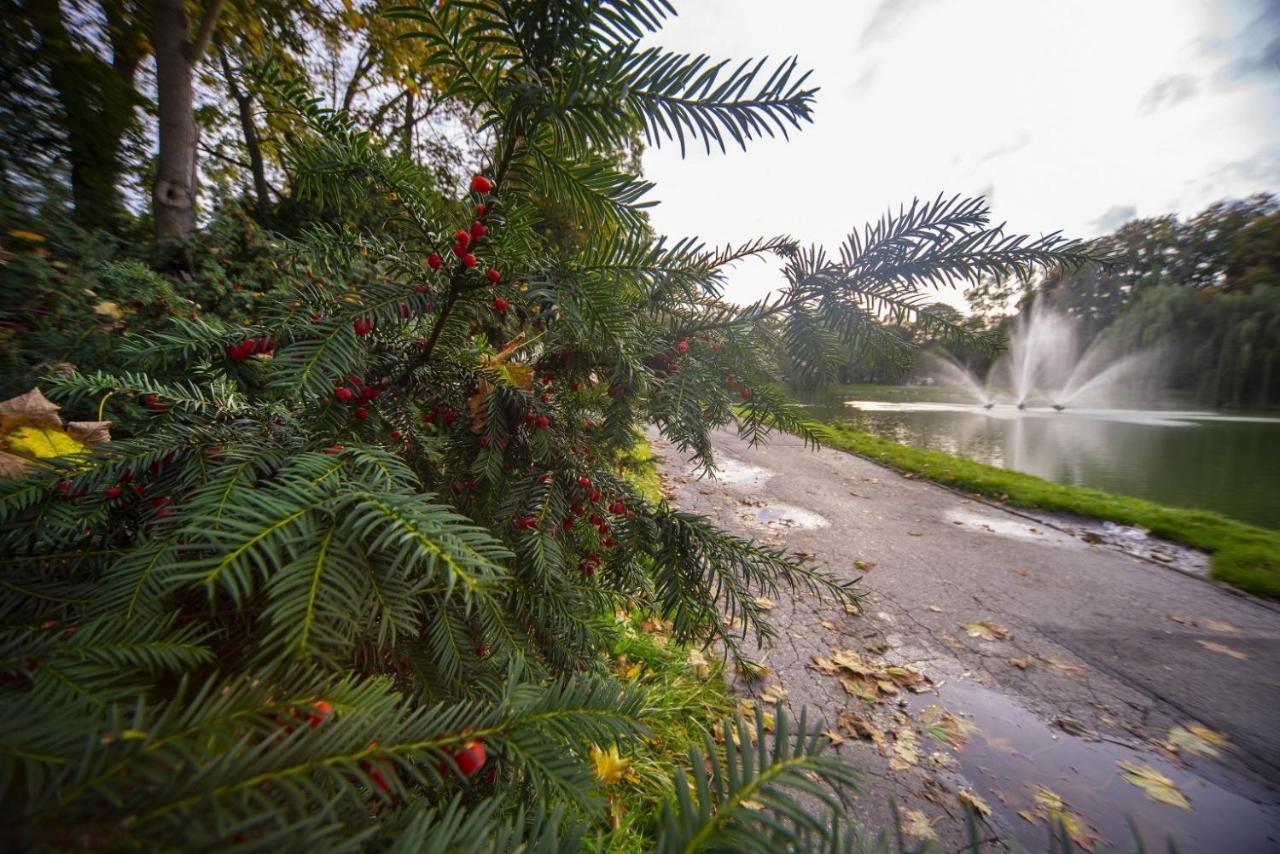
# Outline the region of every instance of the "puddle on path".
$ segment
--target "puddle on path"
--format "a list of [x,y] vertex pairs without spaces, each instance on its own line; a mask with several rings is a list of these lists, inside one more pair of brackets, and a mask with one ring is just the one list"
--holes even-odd
[[716,461],[716,471],[715,478],[723,484],[735,486],[762,486],[774,473],[766,469],[750,465],[731,457],[720,455]]
[[755,512],[755,519],[759,522],[783,527],[813,529],[824,527],[830,524],[826,518],[820,515],[796,506],[778,503],[762,507]]
[[[1280,803],[1262,804],[1210,782],[1187,769],[1147,752],[1108,742],[1092,741],[1054,729],[1008,696],[969,682],[949,681],[940,686],[937,696],[927,693],[908,698],[914,714],[935,703],[978,727],[967,745],[953,751],[957,770],[989,805],[1007,832],[1029,851],[1044,850],[1048,829],[1042,820],[1033,824],[1018,815],[1019,810],[1036,813],[1035,788],[1042,785],[1059,795],[1073,811],[1083,816],[1099,838],[1096,850],[1134,848],[1130,820],[1136,826],[1148,851],[1163,851],[1169,839],[1182,851],[1264,852],[1280,850]],[[1171,779],[1192,804],[1190,810],[1149,800],[1142,790],[1121,778],[1117,762],[1121,760],[1148,765]],[[1261,789],[1251,794],[1264,800],[1269,795]]]
[[1052,528],[1015,518],[1009,518],[978,513],[952,507],[946,513],[947,521],[982,532],[1046,545],[1063,546],[1078,546],[1080,541],[1073,537]]

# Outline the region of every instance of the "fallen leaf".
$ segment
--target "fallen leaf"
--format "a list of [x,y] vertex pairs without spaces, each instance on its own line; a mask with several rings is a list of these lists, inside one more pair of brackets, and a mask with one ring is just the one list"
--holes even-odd
[[970,722],[951,713],[937,705],[931,705],[921,712],[921,720],[927,733],[937,740],[945,742],[953,748],[960,748],[968,743],[971,733],[976,732],[976,727]]
[[630,759],[621,759],[617,745],[611,745],[606,751],[593,744],[590,750],[590,755],[594,764],[596,777],[603,785],[609,785],[619,782],[630,767]]
[[936,605],[931,604],[927,606],[927,610],[936,613],[942,613],[943,609]]
[[894,732],[894,740],[890,757],[890,768],[894,770],[904,770],[918,764],[920,757],[918,740],[913,730],[908,727]]
[[903,818],[902,829],[905,834],[914,838],[938,841],[938,837],[928,816],[921,810],[903,807],[899,812]]
[[851,735],[858,739],[879,742],[883,741],[883,733],[865,718],[848,709],[841,709],[837,715],[838,725]]
[[983,620],[965,624],[963,627],[969,636],[986,640],[1009,640],[1013,635],[1004,627],[991,621]]
[[772,705],[787,698],[788,692],[781,685],[776,684],[764,687],[759,694],[761,700]]
[[1008,661],[1010,665],[1023,670],[1030,668],[1034,665],[1034,660],[1030,658],[1010,658]]
[[1229,656],[1238,660],[1244,660],[1249,658],[1248,654],[1228,646],[1211,641],[1199,639],[1198,643],[1209,651]]
[[1170,729],[1169,736],[1170,740],[1178,749],[1205,756],[1216,756],[1220,755],[1218,747],[1226,745],[1228,740],[1222,733],[1212,730],[1198,723],[1190,723],[1183,726],[1175,726]]
[[1084,724],[1077,720],[1068,716],[1060,716],[1053,719],[1051,724],[1074,736],[1082,737],[1091,735],[1090,731]]
[[1151,800],[1172,805],[1188,810],[1192,807],[1189,799],[1177,788],[1172,780],[1155,769],[1145,764],[1121,760],[1117,763],[1121,770],[1120,778],[1142,789]]
[[69,458],[84,454],[88,447],[109,440],[109,422],[74,422],[63,427],[58,406],[47,399],[38,388],[0,403],[0,477],[16,476],[27,470],[38,460],[57,458]]
[[858,570],[863,572],[868,571],[877,565],[873,562],[859,559],[854,561],[854,567]]
[[701,650],[695,649],[690,649],[687,660],[688,664],[697,679],[704,680],[710,677],[710,668],[707,660]]
[[763,611],[771,610],[776,607],[776,603],[767,596],[759,596],[755,598],[755,603],[758,608]]
[[833,746],[837,746],[843,743],[845,740],[844,736],[832,729],[825,729],[822,734],[828,738]]
[[1045,660],[1051,668],[1071,678],[1081,681],[1087,681],[1090,672],[1085,668],[1072,662],[1061,659],[1054,658],[1050,658]]
[[970,789],[966,788],[960,788],[957,794],[962,803],[969,805],[975,812],[982,816],[990,816],[992,813],[990,806],[978,795]]
[[1052,827],[1064,830],[1076,845],[1091,851],[1097,840],[1092,830],[1082,816],[1070,808],[1058,794],[1043,786],[1036,786],[1034,796],[1038,811],[1038,816],[1046,819]]
[[1234,634],[1239,630],[1233,625],[1225,622],[1209,619],[1203,619],[1199,621],[1201,626],[1212,631],[1221,633]]
[[838,678],[842,686],[848,694],[868,703],[876,703],[880,701],[880,693],[874,680],[865,677],[844,673],[839,673]]
[[1183,625],[1195,627],[1196,623],[1195,621],[1182,615],[1175,613],[1166,613],[1165,615],[1167,619]]
[[819,624],[822,628],[830,630],[837,630],[837,625],[833,622],[829,620],[824,619],[819,621]]
[[116,321],[121,320],[124,316],[122,311],[117,304],[111,301],[103,301],[94,306],[93,311],[97,315],[109,318]]
[[935,766],[941,768],[951,768],[956,765],[956,761],[954,757],[947,753],[935,751],[930,754],[929,758],[931,763]]

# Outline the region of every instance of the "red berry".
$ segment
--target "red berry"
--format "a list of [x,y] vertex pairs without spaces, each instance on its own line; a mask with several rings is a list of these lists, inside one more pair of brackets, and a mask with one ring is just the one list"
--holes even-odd
[[478,240],[486,236],[487,230],[483,223],[475,221],[471,224],[470,231],[470,235],[474,240]]
[[588,520],[591,524],[598,527],[604,524],[603,517],[598,514],[592,514]]
[[403,318],[408,319],[410,316],[410,306],[406,303],[400,303],[400,311]]
[[367,420],[369,416],[366,408],[362,407],[358,407],[355,412],[355,416],[358,420],[363,421]]
[[480,194],[487,194],[492,190],[493,186],[492,182],[484,176],[480,175],[475,175],[471,182],[471,190]]
[[506,312],[509,306],[508,301],[501,297],[498,297],[493,300],[492,306],[494,310],[501,313]]
[[429,267],[434,270],[438,270],[442,263],[441,256],[435,252],[431,252],[428,257],[427,260]]
[[602,546],[607,549],[611,549],[616,543],[612,537],[607,537],[602,540]]
[[452,248],[452,250],[457,257],[460,258],[467,254],[467,246],[463,244],[457,243]]
[[462,263],[468,268],[474,268],[477,263],[476,257],[470,253],[464,253],[462,256]]
[[743,400],[747,400],[751,398],[752,394],[751,390],[745,387],[740,390],[740,395]]
[[611,514],[620,515],[625,512],[625,506],[619,502],[615,502],[610,504],[608,509]]
[[476,216],[483,216],[486,212],[486,206],[483,204],[477,204],[475,210]]
[[416,344],[419,350],[425,350],[427,346],[427,340],[423,338],[418,338]]
[[523,529],[531,529],[536,527],[537,521],[535,517],[531,515],[522,515],[517,522],[518,526]]
[[464,229],[458,229],[455,233],[456,244],[465,247],[470,243],[471,237],[470,232]]
[[523,420],[524,424],[528,425],[532,424],[535,420],[535,416],[530,413],[526,413]]
[[536,427],[540,430],[545,430],[549,429],[551,423],[549,418],[544,415],[539,415],[536,420]]
[[354,392],[350,389],[346,387],[340,387],[335,390],[335,397],[340,401],[345,403],[352,401],[355,396]]
[[154,394],[149,394],[144,397],[143,402],[146,407],[157,412],[162,412],[168,409],[167,405],[161,403],[160,398]]
[[156,514],[156,518],[166,518],[173,512],[173,508],[167,506],[158,510]]
[[151,504],[153,508],[160,508],[167,504],[171,500],[171,496],[162,496],[152,499]]
[[390,432],[390,436],[393,440],[397,441],[401,439],[403,435],[400,430],[397,429]]
[[680,340],[676,346],[677,351],[682,354],[686,353],[688,351],[689,347],[687,340]]
[[482,768],[486,761],[486,752],[482,741],[476,740],[467,744],[462,751],[458,752],[454,757],[459,769],[463,776],[470,776]]
[[312,704],[314,712],[308,715],[308,720],[311,727],[318,727],[333,715],[333,708],[331,704],[326,701],[321,700]]
[[123,489],[118,485],[113,485],[104,489],[104,494],[106,498],[114,500],[122,495]]
[[489,448],[490,444],[490,439],[486,436],[481,436],[479,439],[479,444],[481,448],[485,449]]
[[373,327],[373,322],[371,318],[357,318],[353,323],[354,330],[358,336],[364,336],[370,333]]
[[491,268],[486,272],[486,276],[490,282],[495,283],[499,282],[501,278],[501,274],[498,270]]
[[455,412],[451,410],[444,413],[444,420],[447,426],[452,426],[456,421],[459,415]]
[[428,286],[422,283],[414,285],[414,291],[420,294],[424,294],[429,292]]
[[591,479],[587,476],[584,475],[579,477],[578,481],[581,487],[587,488],[591,486]]

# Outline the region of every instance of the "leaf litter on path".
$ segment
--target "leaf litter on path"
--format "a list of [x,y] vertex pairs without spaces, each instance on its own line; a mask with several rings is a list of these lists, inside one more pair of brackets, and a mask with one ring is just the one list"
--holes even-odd
[[1171,728],[1169,734],[1169,740],[1179,753],[1183,751],[1205,756],[1219,756],[1221,752],[1217,749],[1226,745],[1228,741],[1227,736],[1198,723],[1192,722],[1184,725],[1177,725]]

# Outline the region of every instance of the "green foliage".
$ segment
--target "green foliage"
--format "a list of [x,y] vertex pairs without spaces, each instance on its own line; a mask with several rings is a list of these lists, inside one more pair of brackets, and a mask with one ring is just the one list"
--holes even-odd
[[944,453],[902,445],[840,424],[814,425],[825,443],[968,492],[977,493],[1013,505],[1066,512],[1144,527],[1156,535],[1210,552],[1212,577],[1259,596],[1280,599],[1280,532],[1264,529],[1206,511],[1167,507],[1137,498],[1115,495],[1095,489],[1054,483],[1029,475],[954,457]]
[[[817,437],[780,389],[792,367],[822,379],[841,348],[876,345],[880,319],[909,317],[940,336],[957,325],[921,304],[920,288],[1087,259],[1087,252],[1054,236],[1029,241],[990,227],[981,201],[953,199],[913,206],[850,238],[836,259],[781,236],[718,249],[653,236],[644,215],[649,186],[620,165],[635,138],[721,148],[796,129],[809,120],[814,93],[794,60],[728,65],[638,45],[671,11],[661,0],[431,4],[392,13],[437,92],[470,112],[486,165],[468,193],[391,141],[357,111],[323,106],[287,61],[254,64],[253,88],[289,130],[285,162],[308,226],[272,236],[229,208],[157,274],[115,243],[78,258],[70,240],[13,235],[7,272],[30,305],[52,299],[57,322],[18,321],[12,392],[34,380],[75,419],[110,419],[115,439],[73,459],[46,461],[0,483],[0,716],[0,773],[10,837],[19,847],[249,847],[570,850],[602,825],[604,804],[590,749],[627,746],[664,725],[662,698],[696,695],[670,681],[619,680],[611,652],[624,642],[614,614],[653,614],[681,642],[739,657],[772,633],[756,597],[794,588],[848,602],[851,587],[783,553],[732,536],[618,473],[647,423],[710,471],[712,429],[732,426],[754,443],[781,429]],[[774,734],[738,722],[670,772],[676,789],[660,823],[642,828],[651,847],[690,850],[737,844],[755,833],[773,850],[837,844],[852,831],[840,796],[852,773],[827,755],[818,725],[779,714]],[[720,298],[731,265],[758,254],[785,260],[782,294],[744,309]],[[84,287],[116,303],[109,328],[85,315]],[[572,226],[573,239],[547,239],[549,217]]]

